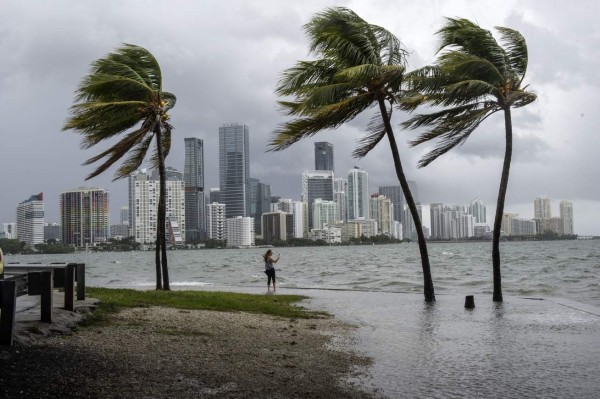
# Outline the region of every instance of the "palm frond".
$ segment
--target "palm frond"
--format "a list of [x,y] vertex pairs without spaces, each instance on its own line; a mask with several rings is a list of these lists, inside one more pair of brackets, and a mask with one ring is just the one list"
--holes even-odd
[[162,76],[160,67],[156,59],[149,51],[142,47],[135,45],[124,43],[122,47],[119,48],[114,52],[105,57],[110,60],[127,65],[137,73],[149,87],[156,91],[162,91]]
[[505,75],[507,68],[506,59],[504,50],[497,42],[490,31],[483,29],[476,24],[464,18],[446,18],[446,24],[437,32],[441,37],[441,41],[438,52],[446,50],[451,51],[457,50],[480,58],[486,59],[494,65],[499,70],[501,75]]
[[380,114],[374,114],[369,123],[367,129],[367,135],[363,136],[358,142],[356,147],[352,154],[352,156],[359,159],[365,157],[371,150],[375,148],[378,143],[385,137],[386,133],[386,129]]
[[162,100],[166,103],[164,107],[163,107],[165,111],[167,111],[171,109],[175,106],[177,100],[175,95],[171,93],[167,92],[161,92],[160,95]]
[[134,146],[130,148],[127,158],[116,171],[114,176],[113,181],[126,177],[133,173],[140,168],[145,158],[148,151],[151,147],[152,142],[154,138],[154,134],[151,132],[155,129],[151,129],[144,137],[142,141],[140,141]]
[[495,27],[501,33],[501,40],[506,50],[507,62],[514,72],[517,89],[520,86],[525,76],[528,64],[528,51],[525,39],[518,31],[504,27]]

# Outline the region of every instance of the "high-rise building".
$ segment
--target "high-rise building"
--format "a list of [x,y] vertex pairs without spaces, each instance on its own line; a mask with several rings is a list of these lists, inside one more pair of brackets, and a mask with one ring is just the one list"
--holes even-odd
[[368,177],[368,173],[356,166],[348,172],[348,191],[347,195],[348,201],[348,220],[352,220],[369,219],[369,200]]
[[569,235],[574,234],[574,225],[573,210],[573,206],[572,201],[564,200],[559,203],[560,209],[560,218],[562,222],[562,234]]
[[315,154],[315,170],[327,170],[334,171],[334,159],[333,144],[326,142],[314,142]]
[[333,185],[334,175],[333,171],[305,171],[302,176],[302,200],[307,203],[307,211],[308,209],[307,219],[308,223],[307,228],[309,232],[313,227],[313,204],[316,199],[320,199],[326,201],[333,201]]
[[236,217],[226,219],[226,225],[227,247],[249,247],[254,246],[255,242],[254,219],[255,218],[238,216]]
[[280,240],[284,241],[290,238],[294,237],[294,216],[290,213],[278,210],[273,212],[263,213],[262,218],[263,232],[262,236],[265,244],[272,244],[276,241]]
[[217,203],[221,203],[220,200],[220,188],[211,188],[208,197],[208,204],[211,204],[217,202]]
[[[409,209],[407,208],[404,213],[403,234],[405,239],[409,239],[413,241],[417,241],[418,237],[414,220],[411,213]],[[416,205],[418,215],[420,220],[422,221],[422,205]],[[431,237],[434,238],[433,231],[433,219],[431,222],[432,231],[431,229]],[[425,228],[423,228],[423,232],[426,238],[430,237],[430,234],[425,234]]]
[[17,216],[17,220],[16,229],[17,237],[20,241],[25,242],[27,246],[32,247],[37,244],[42,244],[44,241],[44,202],[43,193],[38,193],[40,194],[30,196],[28,199],[18,204],[16,212]]
[[313,203],[313,213],[312,211],[313,218],[312,229],[322,229],[327,226],[331,226],[335,225],[337,217],[337,204],[333,201],[324,201],[318,197]]
[[62,239],[63,243],[80,247],[106,242],[109,237],[109,192],[103,189],[95,188],[81,188],[65,192],[60,194],[60,208],[62,232]]
[[128,225],[129,221],[129,207],[127,206],[122,206],[120,209],[120,224],[123,224]]
[[15,222],[12,223],[3,223],[2,226],[2,233],[4,234],[4,238],[9,239],[17,239],[16,224]]
[[250,178],[250,216],[254,218],[255,222],[255,233],[259,235],[262,234],[262,214],[270,212],[272,199],[271,192],[271,187],[269,184],[263,183],[256,179]]
[[61,241],[61,227],[59,223],[45,223],[44,226],[44,241],[53,240],[57,241]]
[[[160,191],[160,181],[154,173],[150,176],[144,170],[132,173],[129,177],[129,212],[130,218],[129,223],[131,234],[137,242],[144,244],[152,244],[156,242],[156,236],[158,217],[158,206]],[[176,246],[184,244],[184,237],[180,240],[177,232],[185,231],[185,186],[182,174],[171,169],[166,181],[166,219],[165,233],[169,243]]]
[[205,239],[205,213],[206,211],[204,189],[204,163],[203,140],[196,138],[184,138],[185,150],[184,176],[185,188],[185,234],[186,242],[197,242]]
[[225,204],[215,202],[207,205],[207,231],[209,239],[222,241],[227,239],[226,232]]
[[486,223],[486,208],[482,200],[478,198],[474,198],[471,202],[469,206],[469,214],[473,216],[474,223]]
[[348,184],[347,179],[343,178],[334,178],[334,201],[336,202],[338,215],[337,216],[337,221],[342,223],[347,221],[348,217],[347,207],[348,203],[347,192],[348,188]]
[[304,217],[305,219],[304,205],[305,203],[301,201],[293,201],[290,199],[279,199],[278,203],[271,203],[271,213],[274,212],[281,211],[293,215],[293,237],[298,238],[302,238],[304,233]]
[[404,196],[400,185],[395,186],[379,186],[378,193],[385,196],[392,202],[394,211],[393,216],[393,220],[398,221],[402,223],[404,222]]
[[219,127],[219,172],[220,194],[220,202],[226,205],[227,218],[239,216],[245,217],[250,215],[250,193],[249,180],[250,176],[249,163],[249,130],[248,126],[239,124],[227,124]]
[[539,196],[534,201],[534,219],[548,219],[552,217],[551,210],[551,198],[547,196]]
[[370,211],[369,219],[373,219],[377,222],[378,230],[377,234],[383,234],[391,237],[396,235],[393,217],[394,211],[394,207],[390,199],[384,195],[374,194],[370,198],[369,213]]

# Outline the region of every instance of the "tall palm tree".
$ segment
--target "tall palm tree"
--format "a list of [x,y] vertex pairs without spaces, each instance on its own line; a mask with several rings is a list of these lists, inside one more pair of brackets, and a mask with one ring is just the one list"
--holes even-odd
[[493,232],[493,301],[502,302],[499,242],[512,153],[512,129],[511,108],[518,108],[535,101],[536,95],[526,90],[523,83],[528,63],[527,45],[523,36],[517,31],[504,27],[496,27],[501,39],[499,44],[489,31],[468,20],[447,18],[445,26],[437,32],[441,37],[440,54],[435,64],[408,74],[411,88],[414,92],[403,97],[401,104],[404,109],[413,110],[422,104],[436,108],[430,113],[417,115],[405,122],[402,126],[413,129],[427,127],[411,144],[413,146],[435,140],[435,148],[420,160],[419,167],[426,166],[442,155],[465,142],[480,124],[491,115],[500,111],[504,113],[506,147],[498,197]]
[[156,289],[170,290],[166,250],[166,192],[165,159],[170,150],[172,126],[167,122],[169,118],[168,111],[175,105],[176,99],[173,94],[162,91],[162,77],[160,67],[154,56],[148,50],[135,45],[125,44],[113,52],[92,63],[89,74],[83,78],[76,92],[74,104],[70,109],[70,116],[62,130],[73,130],[83,136],[81,147],[87,149],[107,140],[122,136],[116,143],[104,151],[86,161],[83,165],[89,165],[103,159],[103,163],[96,168],[85,180],[90,179],[100,174],[124,157],[125,159],[115,173],[113,181],[127,177],[138,169],[144,160],[153,140],[157,142],[150,157],[151,165],[159,170],[160,186],[158,209],[156,252]]
[[353,119],[367,109],[375,106],[379,111],[372,118],[365,137],[360,140],[352,155],[359,158],[366,156],[385,136],[389,140],[396,172],[416,227],[424,277],[424,293],[426,302],[434,302],[435,298],[426,243],[418,211],[404,174],[391,122],[393,106],[400,91],[405,71],[406,52],[397,38],[385,29],[368,23],[352,11],[345,8],[329,8],[313,17],[303,28],[310,40],[310,52],[316,56],[315,60],[298,62],[295,66],[284,71],[276,89],[277,95],[293,97],[293,101],[278,101],[284,113],[295,118],[279,126],[274,133],[269,151],[283,150],[303,138],[311,136],[322,130],[334,129]]

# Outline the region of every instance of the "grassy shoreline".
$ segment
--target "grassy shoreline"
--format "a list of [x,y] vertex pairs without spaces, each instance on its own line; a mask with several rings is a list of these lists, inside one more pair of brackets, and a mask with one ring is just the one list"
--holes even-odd
[[327,313],[308,310],[296,304],[308,297],[297,295],[265,295],[212,291],[157,291],[153,290],[145,291],[130,289],[119,289],[92,287],[86,287],[86,295],[100,300],[100,304],[95,311],[87,315],[82,325],[87,326],[108,323],[111,315],[124,308],[145,307],[155,306],[191,310],[202,310],[232,312],[245,312],[270,315],[287,318],[317,318],[330,317]]

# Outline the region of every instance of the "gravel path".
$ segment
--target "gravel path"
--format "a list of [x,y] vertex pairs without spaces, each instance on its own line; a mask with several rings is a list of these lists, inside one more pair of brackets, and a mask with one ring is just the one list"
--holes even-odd
[[332,318],[316,319],[287,319],[255,314],[180,310],[169,308],[154,307],[126,309],[115,316],[110,326],[80,328],[72,335],[55,335],[26,341],[9,348],[0,348],[0,398],[273,398],[373,398],[376,394],[363,391],[359,385],[349,381],[364,377],[369,360],[349,350],[351,327]]

